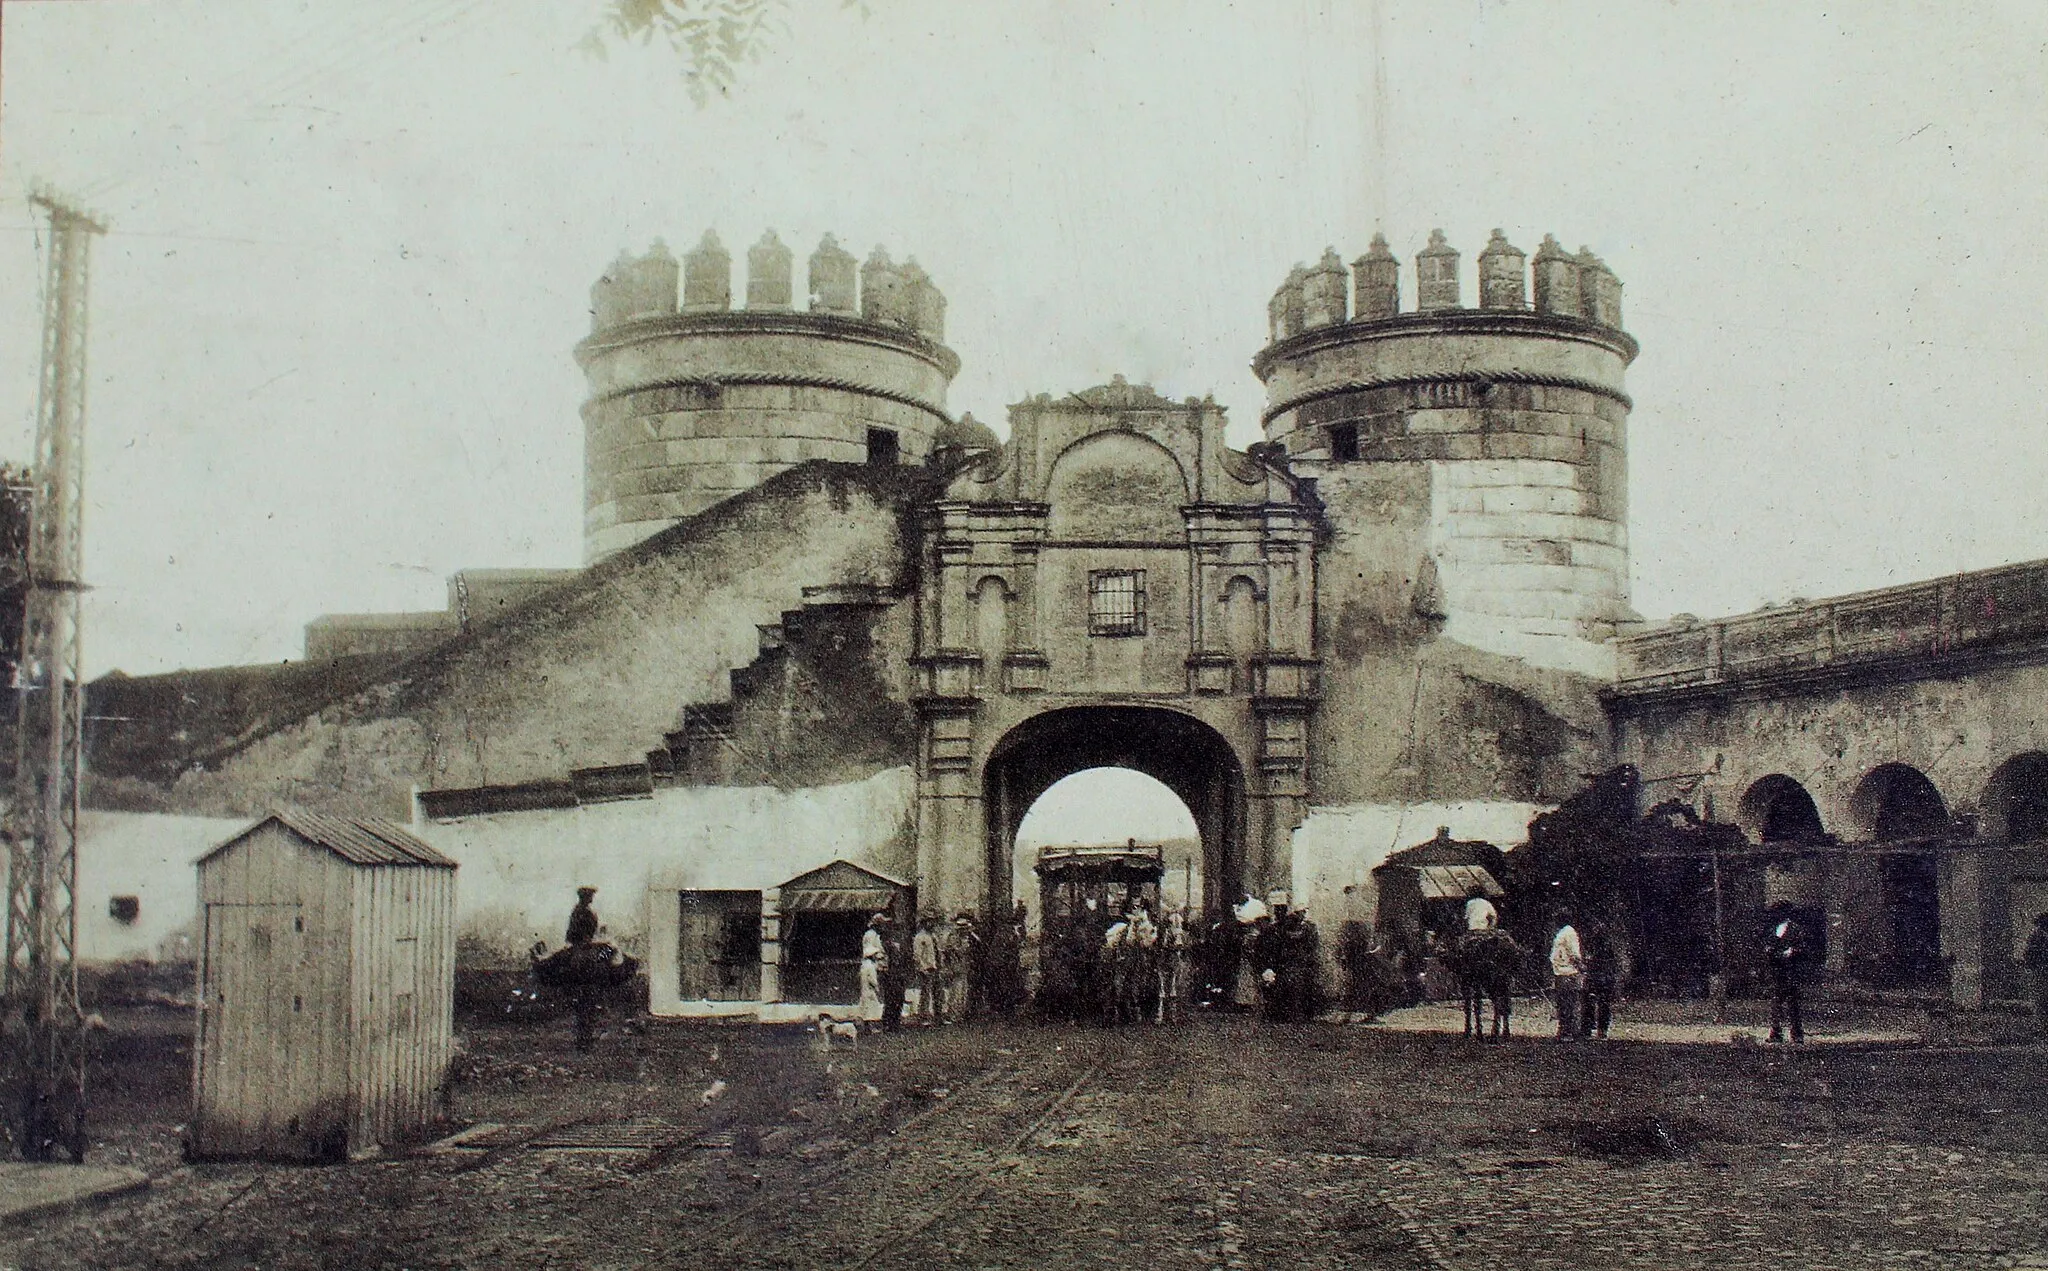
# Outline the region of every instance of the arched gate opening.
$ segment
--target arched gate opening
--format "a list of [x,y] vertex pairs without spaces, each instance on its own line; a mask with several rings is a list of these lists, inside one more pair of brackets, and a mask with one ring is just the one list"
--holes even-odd
[[1090,706],[1055,709],[1023,721],[997,743],[984,770],[990,912],[1006,913],[1015,899],[1011,869],[1018,833],[1026,813],[1044,792],[1067,776],[1090,769],[1124,768],[1149,776],[1172,790],[1192,815],[1201,841],[1200,910],[1211,921],[1238,897],[1244,873],[1247,814],[1246,781],[1242,763],[1222,734],[1193,717],[1162,708],[1130,706]]

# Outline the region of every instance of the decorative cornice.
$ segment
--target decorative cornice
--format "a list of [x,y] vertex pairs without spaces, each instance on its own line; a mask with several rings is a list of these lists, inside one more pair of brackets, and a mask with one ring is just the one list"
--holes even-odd
[[722,310],[713,312],[662,314],[640,318],[597,332],[579,342],[574,351],[579,365],[585,365],[598,356],[637,344],[677,337],[771,335],[791,335],[869,345],[915,356],[935,367],[949,380],[959,372],[959,357],[948,348],[909,329],[871,322],[855,317],[811,312],[738,310]]
[[2048,665],[2048,641],[2023,645],[1966,648],[1943,654],[1919,652],[1757,672],[1737,671],[1719,678],[1659,684],[1606,686],[1599,691],[1611,714],[1623,717],[1654,713],[1664,708],[1710,701],[1757,700],[1790,697],[1836,689],[1948,678],[1985,670]]
[[1329,348],[1395,337],[1478,334],[1552,338],[1590,344],[1619,355],[1626,365],[1639,354],[1639,344],[1624,331],[1579,318],[1526,311],[1476,309],[1443,309],[1407,313],[1380,319],[1339,323],[1311,329],[1272,343],[1255,356],[1251,367],[1263,383],[1276,362]]
[[1322,386],[1272,405],[1261,414],[1261,425],[1266,425],[1278,416],[1315,402],[1352,393],[1390,388],[1418,387],[1441,384],[1471,384],[1475,385],[1512,384],[1571,389],[1597,395],[1616,402],[1625,409],[1632,410],[1632,399],[1626,394],[1601,383],[1583,378],[1512,371],[1458,372],[1364,380],[1355,379]]
[[712,390],[734,386],[762,386],[824,389],[847,392],[890,401],[922,410],[942,422],[951,423],[951,419],[944,411],[915,396],[846,379],[771,373],[731,372],[710,376],[671,378],[637,384],[591,397],[586,406],[666,389],[689,388]]

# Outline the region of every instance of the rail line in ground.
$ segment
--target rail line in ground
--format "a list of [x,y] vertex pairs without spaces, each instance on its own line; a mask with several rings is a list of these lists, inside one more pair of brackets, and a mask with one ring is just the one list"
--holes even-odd
[[1098,1058],[1057,1095],[1026,1127],[1007,1142],[992,1160],[946,1194],[938,1203],[906,1227],[892,1234],[892,1240],[874,1244],[867,1253],[849,1267],[847,1271],[862,1271],[885,1253],[898,1252],[941,1220],[977,1201],[999,1170],[1009,1168],[1017,1155],[1042,1131],[1105,1066],[1105,1060]]
[[837,1214],[853,1216],[854,1226],[871,1219],[873,1229],[860,1233],[859,1245],[868,1251],[852,1262],[836,1262],[850,1271],[870,1265],[874,1258],[927,1228],[985,1188],[991,1176],[1103,1069],[1102,1059],[1087,1061],[1081,1074],[1061,1087],[1022,1130],[993,1147],[973,1143],[977,1121],[1003,1111],[991,1098],[1014,1091],[1034,1090],[1074,1062],[1057,1051],[1036,1063],[1002,1064],[980,1074],[945,1098],[864,1140],[830,1162],[787,1176],[694,1230],[687,1244],[634,1264],[633,1271],[726,1264],[774,1239],[776,1226],[787,1222],[804,1201],[814,1206],[819,1197],[860,1170],[877,1166],[893,1151],[914,1140],[930,1141],[936,1128],[957,1124],[963,1129],[962,1155],[989,1155],[988,1161],[970,1167],[967,1177],[946,1190],[940,1204],[921,1213],[907,1229],[883,1219],[889,1207],[865,1204],[865,1195],[838,1207]]

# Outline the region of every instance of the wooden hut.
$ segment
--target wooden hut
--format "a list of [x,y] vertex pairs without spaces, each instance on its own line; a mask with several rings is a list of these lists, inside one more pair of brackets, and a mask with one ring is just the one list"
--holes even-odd
[[206,854],[197,864],[201,929],[193,1114],[186,1148],[194,1158],[337,1159],[418,1137],[432,1120],[451,1052],[455,926],[455,863],[395,824],[293,811],[270,814]]

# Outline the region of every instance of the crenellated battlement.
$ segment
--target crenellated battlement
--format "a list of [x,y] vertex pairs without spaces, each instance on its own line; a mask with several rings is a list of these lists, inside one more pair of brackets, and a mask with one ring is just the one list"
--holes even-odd
[[[707,230],[698,244],[678,261],[660,238],[640,257],[625,251],[592,286],[591,295],[593,334],[646,318],[727,313],[733,310],[733,258],[714,230]],[[808,261],[808,312],[908,330],[937,344],[944,340],[945,297],[912,257],[899,266],[878,246],[863,265],[826,233]],[[744,307],[747,312],[784,313],[795,311],[793,253],[770,229],[746,253]]]
[[[1620,280],[1606,264],[1585,247],[1575,254],[1567,252],[1548,234],[1532,260],[1496,229],[1478,257],[1478,309],[1499,312],[1530,312],[1533,290],[1535,314],[1582,320],[1619,331],[1622,327]],[[1297,263],[1269,302],[1270,341],[1275,344],[1309,331],[1340,325],[1383,321],[1401,317],[1401,266],[1382,235],[1376,234],[1367,253],[1353,261],[1348,272],[1334,248],[1328,248],[1315,266]],[[1463,309],[1460,252],[1448,243],[1442,230],[1433,230],[1426,246],[1417,253],[1414,266],[1415,314]]]

